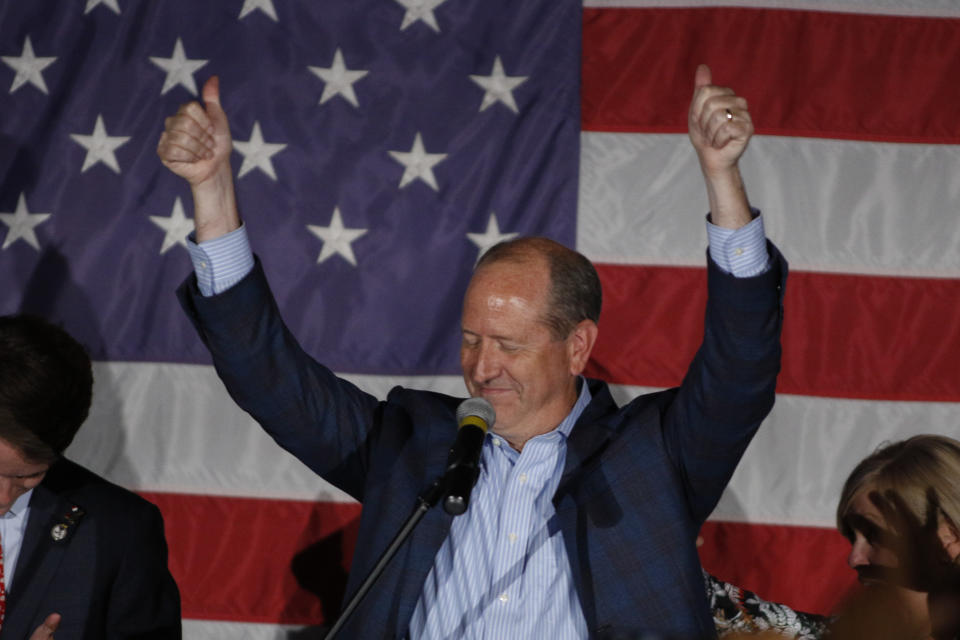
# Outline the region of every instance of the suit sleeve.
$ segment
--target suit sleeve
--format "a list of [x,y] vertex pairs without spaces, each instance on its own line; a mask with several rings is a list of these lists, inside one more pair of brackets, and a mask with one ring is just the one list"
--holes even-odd
[[182,637],[180,600],[177,586],[168,569],[167,558],[168,554],[162,517],[158,509],[152,504],[147,504],[129,517],[131,530],[121,543],[125,545],[109,595],[105,619],[105,640],[178,640]]
[[683,481],[692,518],[701,523],[712,511],[751,439],[774,404],[776,380],[780,367],[781,351],[780,340],[783,316],[782,303],[787,273],[786,261],[772,243],[768,243],[772,267],[766,272],[749,278],[737,278],[720,270],[708,256],[708,294],[703,341],[663,422],[665,443]]
[[212,356],[215,367],[232,398],[246,411],[281,445],[314,471],[358,500],[362,501],[364,481],[369,467],[369,453],[377,437],[382,407],[377,399],[336,376],[304,351],[284,323],[258,260],[253,270],[241,281],[221,294],[205,297],[200,294],[193,274],[178,290],[178,297]]

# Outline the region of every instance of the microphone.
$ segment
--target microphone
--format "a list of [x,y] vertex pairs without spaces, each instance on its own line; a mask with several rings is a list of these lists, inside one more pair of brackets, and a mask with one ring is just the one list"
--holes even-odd
[[478,477],[480,469],[479,462],[483,444],[487,431],[495,424],[495,411],[490,402],[482,398],[470,398],[465,400],[458,406],[456,415],[459,426],[457,436],[450,450],[443,480],[448,490],[443,505],[445,511],[452,515],[460,515],[467,510],[471,491]]

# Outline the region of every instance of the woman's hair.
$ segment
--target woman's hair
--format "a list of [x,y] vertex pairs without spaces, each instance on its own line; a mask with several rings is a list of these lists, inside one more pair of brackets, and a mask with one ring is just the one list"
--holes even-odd
[[837,525],[842,534],[852,539],[852,532],[846,519],[852,502],[864,489],[874,490],[882,495],[888,491],[894,492],[919,522],[925,522],[931,500],[954,525],[960,526],[960,442],[949,437],[937,435],[917,435],[902,441],[883,445],[857,465],[847,479],[842,490],[837,510]]

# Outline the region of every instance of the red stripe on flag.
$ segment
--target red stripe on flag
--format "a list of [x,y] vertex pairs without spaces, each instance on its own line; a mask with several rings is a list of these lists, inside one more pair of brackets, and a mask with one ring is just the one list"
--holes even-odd
[[[185,494],[141,493],[163,511],[170,552],[170,568],[180,588],[184,618],[241,622],[310,625],[329,624],[338,613],[356,538],[360,509],[358,504],[241,498]],[[705,568],[717,577],[754,591],[762,597],[812,612],[826,613],[852,585],[853,574],[844,563],[850,545],[834,530],[804,527],[708,522],[701,531],[706,543],[700,549]]]
[[[303,625],[330,624],[338,613],[355,544],[360,511],[359,504],[241,498],[186,494],[142,493],[144,497],[158,505],[163,513],[170,552],[170,568],[180,588],[184,618],[240,622]],[[707,522],[702,531],[705,542],[700,551],[705,568],[719,578],[756,592],[759,596],[806,611],[826,614],[853,585],[854,575],[844,562],[850,546],[834,529],[719,522]]]
[[721,580],[752,591],[762,599],[789,605],[795,610],[823,614],[830,614],[856,586],[856,573],[845,564],[851,546],[836,530],[807,527],[723,522],[706,522],[700,532],[705,541],[700,550],[701,561],[705,569]]
[[602,131],[684,132],[696,65],[704,61],[711,66],[715,83],[729,86],[748,99],[758,133],[780,135],[907,142],[960,143],[960,131],[956,126],[956,104],[960,102],[960,85],[952,80],[960,76],[960,19],[834,13],[810,11],[716,7],[712,8],[615,8],[583,10],[582,129]]
[[[784,354],[778,392],[827,397],[954,402],[960,401],[960,376],[956,374],[960,353],[960,319],[957,315],[960,280],[864,276],[802,272],[792,272],[787,284],[783,341]],[[678,385],[702,337],[706,288],[703,268],[597,265],[604,291],[604,307],[600,322],[600,335],[586,374],[620,384],[657,387]]]
[[316,625],[334,620],[340,607],[358,530],[360,505],[353,503],[321,503],[183,494],[141,493],[145,498],[158,505],[163,513],[170,554],[169,566],[180,588],[184,618],[275,624]]

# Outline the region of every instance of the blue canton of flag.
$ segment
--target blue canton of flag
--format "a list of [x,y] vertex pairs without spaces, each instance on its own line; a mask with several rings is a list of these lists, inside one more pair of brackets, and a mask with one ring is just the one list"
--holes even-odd
[[445,374],[457,372],[459,304],[473,261],[491,243],[515,233],[548,235],[569,245],[574,243],[579,140],[579,3],[556,1],[453,0],[233,1],[36,0],[0,5],[0,268],[5,275],[0,312],[34,311],[61,322],[101,360],[204,363],[208,359],[176,305],[171,291],[191,269],[183,239],[193,223],[189,187],[161,166],[154,151],[166,116],[197,96],[207,76],[220,75],[222,99],[235,141],[233,162],[241,212],[288,321],[305,346],[336,371],[387,374]]
[[[155,150],[167,116],[198,96],[205,79],[217,74],[234,141],[233,168],[241,213],[288,323],[307,350],[339,373],[371,374],[383,382],[407,375],[432,376],[457,393],[460,299],[479,252],[512,234],[542,234],[571,245],[575,242],[580,130],[579,84],[581,3],[567,0],[31,0],[0,5],[0,313],[33,311],[60,323],[88,347],[95,361],[95,406],[67,455],[158,503],[165,516],[171,568],[182,592],[185,637],[275,637],[270,625],[328,623],[352,544],[351,527],[360,509],[280,449],[231,403],[209,365],[209,357],[176,302],[173,290],[192,270],[185,242],[193,217],[190,187],[161,165]],[[291,572],[292,558],[317,540],[330,556],[311,563],[328,587],[320,599],[297,583]],[[238,564],[229,548],[247,543],[250,559]],[[250,544],[251,530],[269,537],[269,545]]]

